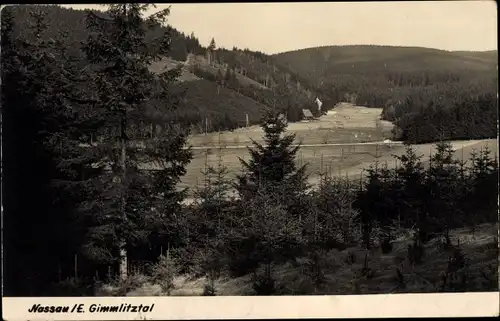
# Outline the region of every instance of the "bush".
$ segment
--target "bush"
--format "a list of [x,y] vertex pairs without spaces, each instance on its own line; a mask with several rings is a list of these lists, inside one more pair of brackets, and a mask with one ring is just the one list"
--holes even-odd
[[150,278],[142,274],[129,274],[129,276],[124,280],[119,279],[118,277],[111,279],[109,283],[103,284],[96,288],[95,295],[98,296],[126,296],[129,292],[137,289],[150,282]]
[[468,268],[469,264],[462,250],[458,248],[454,248],[453,253],[448,260],[448,264],[446,269],[442,275],[442,282],[441,291],[466,291],[467,289],[468,281],[470,277]]
[[167,256],[160,255],[158,262],[152,266],[152,279],[161,286],[164,291],[170,296],[171,290],[175,287],[173,282],[174,278],[179,272],[179,266],[175,258],[167,254]]
[[322,258],[327,255],[325,251],[317,250],[313,250],[308,256],[304,264],[304,274],[308,276],[311,280],[315,287],[317,289],[324,285],[327,280],[324,271],[326,268],[324,260]]

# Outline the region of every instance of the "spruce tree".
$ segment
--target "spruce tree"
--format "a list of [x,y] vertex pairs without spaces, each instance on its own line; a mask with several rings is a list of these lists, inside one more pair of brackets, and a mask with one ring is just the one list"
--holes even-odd
[[343,178],[334,178],[322,175],[319,187],[313,194],[313,217],[309,217],[310,222],[309,225],[313,230],[313,240],[321,242],[330,247],[339,243],[349,244],[354,241],[354,235],[355,223],[358,219],[358,213],[352,206],[355,198],[347,180]]
[[202,173],[204,177],[202,188],[196,189],[194,195],[196,199],[199,212],[199,218],[204,217],[201,223],[206,225],[205,231],[207,232],[209,238],[214,237],[217,233],[221,232],[222,227],[226,218],[225,215],[230,204],[231,181],[227,178],[228,174],[228,169],[223,163],[220,151],[217,165],[214,166],[208,163],[208,154],[205,161],[205,167]]
[[379,219],[380,214],[380,204],[382,200],[382,184],[380,170],[377,162],[375,165],[370,167],[367,171],[367,182],[365,188],[361,190],[357,200],[357,206],[360,210],[360,214],[362,237],[363,244],[366,249],[370,249],[372,245],[371,237],[374,228]]
[[430,193],[430,197],[428,200],[428,204],[431,208],[429,219],[433,220],[435,227],[438,227],[438,231],[442,229],[447,240],[449,237],[449,232],[453,225],[453,221],[457,220],[461,213],[458,213],[456,205],[457,205],[459,187],[458,182],[459,182],[458,161],[453,158],[454,152],[451,143],[443,141],[436,143],[436,153],[430,157],[430,166],[428,170],[427,181],[428,190]]
[[296,157],[301,145],[293,146],[295,138],[295,134],[284,134],[288,124],[282,120],[277,112],[269,110],[263,119],[261,125],[264,132],[264,144],[253,141],[254,148],[248,147],[251,159],[248,162],[240,158],[243,169],[242,174],[237,176],[238,181],[235,187],[242,199],[247,199],[252,198],[260,192],[268,193],[273,196],[276,200],[287,204],[288,210],[294,213],[300,219],[301,215],[306,205],[303,201],[307,187],[306,164],[299,167],[296,164]]
[[203,272],[207,273],[212,279],[219,275],[222,255],[224,251],[224,239],[228,232],[227,227],[230,217],[232,202],[230,194],[232,188],[231,181],[227,178],[228,174],[228,169],[223,163],[220,151],[219,152],[219,158],[215,166],[208,163],[208,154],[205,163],[205,169],[201,172],[204,176],[203,187],[195,190],[194,196],[196,200],[193,211],[195,215],[194,220],[196,227],[196,235],[192,235],[190,238],[196,241],[199,249],[205,253],[205,259],[202,268]]
[[[472,192],[472,202],[474,210],[469,215],[474,219],[475,223],[488,222],[493,222],[498,218],[495,210],[498,205],[498,164],[497,159],[491,156],[491,150],[487,147],[479,149],[479,152],[473,151],[472,153],[470,169],[471,173]],[[482,212],[482,217],[478,217],[478,213],[475,212]]]
[[399,203],[401,207],[399,211],[404,224],[408,228],[412,227],[419,231],[419,235],[420,241],[424,241],[427,236],[427,228],[426,215],[428,211],[425,205],[425,201],[427,193],[424,187],[425,179],[425,175],[421,159],[422,157],[416,154],[415,151],[411,145],[405,145],[405,154],[394,157],[399,161],[400,165],[396,171],[398,183],[401,189],[399,194],[401,198]]
[[213,51],[216,49],[216,43],[214,38],[212,38],[208,48],[208,50]]
[[[101,135],[99,144],[88,148],[87,152],[100,160],[93,164],[94,170],[99,170],[100,174],[86,183],[89,198],[82,202],[82,209],[90,218],[92,224],[86,245],[89,254],[99,254],[100,259],[108,258],[118,263],[121,279],[127,278],[128,250],[145,243],[152,235],[162,234],[169,242],[181,229],[177,211],[184,194],[176,191],[176,185],[185,171],[185,165],[190,161],[191,151],[183,149],[187,133],[179,131],[177,126],[164,126],[162,133],[152,139],[136,144],[144,136],[141,132],[155,122],[171,124],[174,118],[168,118],[175,106],[176,101],[168,90],[169,84],[179,76],[178,68],[155,76],[148,68],[151,63],[161,59],[169,49],[170,38],[167,33],[160,39],[154,39],[154,45],[145,43],[145,33],[148,27],[152,28],[164,22],[170,9],[162,10],[144,19],[143,14],[151,5],[133,4],[119,4],[110,6],[103,16],[88,10],[87,21],[90,34],[83,48],[94,70],[94,80],[90,85],[95,100],[92,105],[93,118],[96,124],[95,131]],[[157,120],[156,114],[165,115]],[[153,172],[150,167],[157,167]]]
[[212,38],[210,43],[207,49],[209,55],[209,59],[208,63],[211,65],[214,65],[216,60],[215,49],[216,51],[216,45],[215,40],[216,39]]

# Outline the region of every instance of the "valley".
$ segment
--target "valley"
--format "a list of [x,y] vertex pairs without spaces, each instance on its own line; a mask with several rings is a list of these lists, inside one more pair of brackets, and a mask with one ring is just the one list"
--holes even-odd
[[[295,142],[301,144],[297,159],[297,165],[307,164],[307,172],[309,176],[309,183],[315,186],[319,181],[319,172],[327,173],[332,176],[346,176],[355,181],[359,181],[363,176],[363,172],[378,161],[381,165],[387,164],[388,168],[396,168],[398,164],[393,155],[402,155],[405,149],[401,141],[390,141],[392,125],[389,121],[379,120],[382,109],[354,106],[348,103],[341,103],[317,120],[289,123],[287,131],[296,135]],[[220,160],[228,170],[229,178],[233,178],[240,173],[241,165],[239,158],[249,160],[247,146],[252,147],[252,140],[262,143],[262,129],[258,126],[251,127],[217,133],[200,134],[190,136],[189,142],[193,149],[193,159],[187,167],[187,174],[183,177],[179,187],[192,189],[197,186],[201,187],[203,183],[203,177],[202,172],[207,164],[216,166]],[[472,151],[487,147],[491,150],[493,155],[498,155],[498,139],[487,139],[485,140],[458,140],[452,142],[456,159],[469,159]],[[430,154],[436,151],[433,143],[413,145],[418,155],[422,155],[422,161],[425,167]],[[190,198],[187,203],[193,202]]]
[[[25,5],[2,7],[2,178],[5,186],[2,207],[7,241],[6,296],[137,296],[302,295],[498,291],[498,51],[457,51],[467,47],[425,48],[405,41],[415,34],[402,33],[405,42],[394,45],[352,45],[354,31],[332,28],[338,20],[318,19],[307,10],[296,10],[296,20],[278,19],[291,27],[257,32],[271,6],[256,4],[252,10],[216,11],[220,18],[197,5],[179,21],[190,22],[194,31],[172,24],[170,6],[158,11],[155,5],[130,3],[76,8],[53,5]],[[434,25],[451,39],[463,40],[465,33]],[[389,35],[376,29],[379,22],[361,32],[363,36]],[[396,19],[386,19],[388,31],[402,31]],[[270,50],[265,41],[289,51]],[[321,28],[325,33],[323,40],[313,39]],[[334,4],[319,4],[338,12]],[[340,36],[349,36],[350,42],[338,41]],[[310,35],[298,35],[309,27]],[[240,25],[248,13],[247,26]],[[286,5],[290,13],[298,7]]]

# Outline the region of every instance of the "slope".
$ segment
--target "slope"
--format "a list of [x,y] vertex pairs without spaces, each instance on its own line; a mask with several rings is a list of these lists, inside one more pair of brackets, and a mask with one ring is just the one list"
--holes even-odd
[[185,95],[183,100],[177,111],[179,117],[184,120],[185,125],[191,125],[193,133],[209,132],[223,130],[227,129],[231,130],[236,128],[245,126],[246,120],[245,114],[247,114],[250,122],[255,123],[259,122],[261,114],[267,107],[267,106],[227,88],[219,87],[216,83],[202,79],[198,79],[184,82],[177,84],[175,90],[184,91]]
[[[305,80],[297,81],[298,77],[285,68],[270,64],[270,56],[245,50],[236,50],[231,51],[220,48],[210,53],[201,45],[194,34],[186,35],[172,27],[157,26],[146,33],[148,41],[161,36],[166,32],[170,33],[171,41],[169,56],[150,66],[153,71],[159,72],[165,68],[170,69],[181,63],[185,64],[180,80],[182,82],[196,82],[189,85],[181,85],[190,91],[186,100],[186,109],[178,114],[190,117],[181,120],[184,124],[207,128],[205,122],[207,117],[210,124],[209,129],[234,129],[234,124],[243,125],[247,112],[251,124],[258,123],[258,116],[264,105],[273,108],[287,109],[291,121],[301,120],[301,108],[314,108],[314,89]],[[79,48],[88,36],[85,19],[87,12],[52,5],[44,6],[28,6],[17,6],[14,11],[14,16],[17,21],[24,21],[16,26],[15,36],[29,38],[34,36],[30,29],[33,20],[29,13],[35,10],[44,13],[47,24],[47,30],[43,37],[55,39],[59,38],[61,33],[66,34],[62,41],[72,56],[77,56],[82,68],[87,64]],[[222,79],[230,70],[233,82],[228,82]],[[213,54],[213,61],[206,62],[207,54]],[[194,109],[200,116],[195,119]],[[194,57],[195,64],[188,61]],[[202,101],[210,102],[205,107]],[[95,14],[101,15],[104,13],[96,11]],[[190,99],[190,95],[197,98]]]

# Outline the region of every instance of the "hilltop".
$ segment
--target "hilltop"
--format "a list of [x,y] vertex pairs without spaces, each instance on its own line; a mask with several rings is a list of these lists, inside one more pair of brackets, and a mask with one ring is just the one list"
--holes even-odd
[[414,47],[374,46],[360,46],[328,46],[296,50],[273,55],[279,64],[286,66],[311,81],[328,81],[331,76],[337,74],[367,74],[383,72],[417,72],[432,71],[436,72],[465,70],[480,71],[490,71],[495,69],[497,62],[497,51],[477,52],[454,52],[428,48]]

